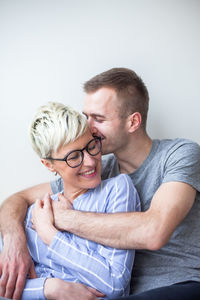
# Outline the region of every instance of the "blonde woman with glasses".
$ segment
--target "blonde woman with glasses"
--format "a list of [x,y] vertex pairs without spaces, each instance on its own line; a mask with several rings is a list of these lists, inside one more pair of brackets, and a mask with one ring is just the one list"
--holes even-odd
[[[54,225],[53,207],[60,199],[58,195],[47,196],[42,200],[37,200],[28,210],[25,222],[25,227],[29,251],[34,262],[37,279],[27,279],[21,300],[35,299],[68,299],[70,291],[69,285],[76,284],[77,288],[83,283],[94,295],[94,299],[104,296],[110,298],[128,295],[132,268],[135,254],[135,250],[121,250],[104,246],[79,237],[74,234],[58,230]],[[116,177],[101,181],[101,138],[92,136],[85,117],[69,107],[59,103],[50,102],[38,109],[30,128],[30,135],[33,148],[39,156],[44,166],[62,177],[64,189],[62,193],[67,200],[60,208],[65,210],[69,204],[75,210],[80,210],[86,212],[111,213],[141,210],[139,197],[128,175],[122,174]]]

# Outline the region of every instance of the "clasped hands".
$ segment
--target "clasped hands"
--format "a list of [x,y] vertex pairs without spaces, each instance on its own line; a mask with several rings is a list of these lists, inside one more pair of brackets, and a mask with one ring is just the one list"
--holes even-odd
[[66,214],[66,210],[72,209],[73,207],[70,201],[65,198],[62,194],[59,194],[58,199],[58,201],[53,201],[50,196],[49,194],[46,194],[43,199],[37,199],[35,203],[35,206],[32,212],[32,219],[33,229],[35,229],[43,242],[50,246],[51,242],[58,231],[58,229],[62,229],[61,225],[62,223],[62,217]]

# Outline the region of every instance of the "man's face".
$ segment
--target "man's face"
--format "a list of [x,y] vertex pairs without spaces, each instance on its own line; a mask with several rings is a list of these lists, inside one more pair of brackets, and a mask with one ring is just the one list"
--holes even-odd
[[87,117],[92,134],[102,137],[102,148],[103,154],[112,153],[110,152],[116,153],[123,149],[127,142],[127,138],[128,134],[126,130],[126,118],[122,119],[119,118],[119,101],[117,98],[116,92],[113,89],[104,87],[100,89],[93,93],[86,94],[84,101],[84,105],[83,112]]

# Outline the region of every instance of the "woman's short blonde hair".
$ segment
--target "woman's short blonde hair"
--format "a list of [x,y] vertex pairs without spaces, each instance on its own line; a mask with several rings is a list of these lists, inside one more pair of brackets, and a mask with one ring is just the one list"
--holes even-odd
[[84,134],[88,128],[88,124],[86,118],[78,112],[71,108],[60,103],[54,102],[50,102],[45,105],[39,107],[30,127],[30,137],[33,148],[40,157],[41,158],[45,158],[50,157],[53,152],[56,153],[60,147],[65,145],[70,142],[75,140]]

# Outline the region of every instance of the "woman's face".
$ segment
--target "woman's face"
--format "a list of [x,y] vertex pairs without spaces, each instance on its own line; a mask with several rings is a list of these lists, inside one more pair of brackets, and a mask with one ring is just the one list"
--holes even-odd
[[[101,152],[94,156],[91,156],[85,149],[83,152],[84,155],[82,163],[78,167],[72,168],[64,161],[52,161],[54,171],[58,173],[62,177],[64,184],[64,192],[66,191],[67,194],[71,193],[74,194],[78,193],[79,194],[91,188],[95,188],[99,184],[101,180]],[[83,149],[93,137],[89,129],[88,129],[86,133],[73,142],[68,143],[66,146],[61,147],[57,153],[53,153],[52,156],[54,158],[63,158],[71,151]],[[72,164],[74,157],[72,155]]]

